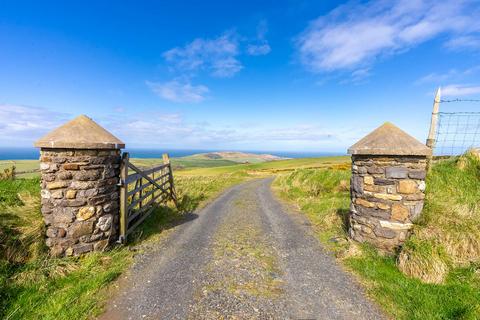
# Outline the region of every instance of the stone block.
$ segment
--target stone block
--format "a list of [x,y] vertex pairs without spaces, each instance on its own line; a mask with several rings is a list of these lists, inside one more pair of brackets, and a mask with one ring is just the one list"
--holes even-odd
[[42,199],[50,199],[51,197],[51,192],[49,190],[43,189],[40,194]]
[[72,181],[72,182],[70,186],[72,189],[81,190],[95,188],[97,184],[97,182],[95,181]]
[[360,176],[354,175],[353,175],[351,179],[351,185],[354,192],[359,193],[363,193],[363,180]]
[[76,163],[65,163],[67,164],[63,164],[62,168],[65,170],[79,170],[80,166],[80,164]]
[[364,176],[364,184],[369,185],[373,185],[374,183],[374,178],[371,176]]
[[68,231],[69,235],[73,238],[78,238],[85,235],[90,235],[93,231],[94,221],[83,221],[79,222],[76,222],[70,226],[69,230]]
[[67,187],[69,184],[69,182],[67,181],[55,181],[47,184],[47,188],[50,190],[58,189]]
[[73,246],[73,253],[76,255],[78,255],[89,252],[93,250],[93,244],[87,243],[89,244],[80,244]]
[[63,207],[78,207],[83,206],[86,204],[86,200],[82,199],[69,199],[65,200],[62,200],[59,205],[60,205]]
[[51,197],[54,199],[62,199],[64,194],[63,191],[64,190],[56,190],[51,193]]
[[389,178],[398,179],[404,179],[408,177],[409,170],[407,169],[409,168],[399,167],[387,167],[385,172],[385,176],[388,180]]
[[424,192],[426,188],[426,184],[425,181],[420,181],[418,184],[418,189],[422,192]]
[[97,170],[90,170],[86,171],[82,170],[83,171],[80,171],[75,174],[75,179],[79,181],[95,181],[101,178],[101,172]]
[[373,196],[376,198],[386,200],[398,201],[402,200],[402,195],[392,194],[376,193],[375,192]]
[[390,229],[386,228],[382,228],[381,226],[377,226],[374,230],[374,234],[378,237],[389,239],[391,239],[396,238],[397,234],[396,232]]
[[96,205],[105,203],[108,199],[107,195],[100,195],[88,199],[88,203],[91,205]]
[[66,194],[66,198],[69,199],[75,199],[77,192],[77,190],[67,190]]
[[73,175],[70,171],[63,171],[58,173],[57,178],[60,180],[68,180],[72,179]]
[[406,194],[402,197],[407,201],[417,201],[424,200],[425,196],[425,194],[421,193],[416,193],[414,194]]
[[392,205],[391,216],[392,219],[399,221],[404,222],[409,218],[410,212],[408,208],[401,204],[396,203]]
[[412,179],[424,180],[426,177],[426,170],[410,170],[408,176]]
[[[389,219],[390,217],[390,213],[388,210],[384,210],[375,208],[376,207],[370,208],[362,207],[358,206],[357,209],[360,214],[365,217],[372,217],[384,219]],[[374,223],[373,222],[369,223],[367,218],[366,220],[358,220],[364,222],[364,224],[374,225]]]
[[110,229],[112,225],[112,221],[113,219],[112,215],[103,215],[105,216],[101,216],[98,220],[96,227],[102,231],[106,231]]
[[382,210],[388,210],[390,209],[390,205],[385,203],[379,202],[376,203],[378,208]]
[[382,178],[374,178],[374,184],[377,185],[385,186],[388,185],[395,185],[395,181],[393,180],[386,179]]
[[87,220],[94,216],[96,212],[96,211],[95,207],[91,206],[87,206],[89,207],[84,207],[80,208],[76,215],[77,221],[82,221]]
[[367,172],[370,174],[383,174],[385,172],[385,168],[378,166],[371,166],[367,167]]
[[399,182],[398,180],[397,190],[399,193],[406,194],[413,194],[417,192],[418,191],[418,187],[417,183],[413,180],[400,180]]
[[357,198],[356,200],[355,198],[355,203],[358,205],[360,205],[367,208],[371,208],[375,207],[375,203],[370,202],[361,198]]
[[96,251],[105,251],[109,244],[108,239],[103,239],[105,240],[101,240],[95,243],[93,249]]

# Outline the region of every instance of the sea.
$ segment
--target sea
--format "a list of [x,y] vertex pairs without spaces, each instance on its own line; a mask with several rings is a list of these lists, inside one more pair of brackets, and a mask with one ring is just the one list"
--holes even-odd
[[[172,157],[181,157],[188,156],[200,153],[205,153],[219,151],[235,151],[258,154],[270,154],[281,157],[292,158],[305,158],[327,156],[336,156],[345,155],[345,153],[335,152],[289,151],[275,151],[243,150],[211,150],[189,149],[152,149],[132,148],[127,150],[130,154],[130,158],[160,158],[163,153],[168,153]],[[39,151],[37,148],[5,147],[0,147],[0,160],[34,160],[39,158]]]

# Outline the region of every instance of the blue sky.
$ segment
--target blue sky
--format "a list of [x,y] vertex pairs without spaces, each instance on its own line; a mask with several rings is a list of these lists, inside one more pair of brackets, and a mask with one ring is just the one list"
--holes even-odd
[[[87,114],[132,147],[295,151],[342,151],[383,122],[390,121],[424,142],[427,133],[434,91],[441,84],[445,97],[480,98],[480,1],[361,1],[347,2],[325,1],[99,1],[17,1],[1,1],[0,8],[0,146],[31,146],[33,141],[60,124],[80,114]],[[448,104],[443,111],[479,111],[479,104]]]

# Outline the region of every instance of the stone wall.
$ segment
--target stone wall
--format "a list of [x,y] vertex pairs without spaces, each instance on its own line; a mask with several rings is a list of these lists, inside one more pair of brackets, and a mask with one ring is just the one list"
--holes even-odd
[[119,208],[119,189],[117,185],[119,181],[120,161],[120,150],[47,149],[42,147],[40,160],[41,178],[42,213],[47,227],[47,244],[53,256],[76,255],[95,250],[104,250],[111,242],[115,241],[118,230]]
[[426,156],[390,156],[352,155],[351,195],[350,236],[355,240],[362,242],[368,242],[382,250],[393,251],[404,243],[412,227],[412,223],[421,214],[425,195]]

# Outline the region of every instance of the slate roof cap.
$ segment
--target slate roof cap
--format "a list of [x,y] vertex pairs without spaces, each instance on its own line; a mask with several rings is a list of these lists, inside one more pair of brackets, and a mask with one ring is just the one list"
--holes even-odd
[[396,126],[389,122],[385,122],[385,123],[357,142],[348,149],[348,153],[354,155],[394,155],[417,156],[427,156],[432,154],[432,150]]
[[120,140],[95,122],[90,118],[84,115],[81,115],[76,118],[66,123],[47,134],[34,143],[34,147],[45,148],[56,148],[79,149],[118,149],[125,148],[125,143]]

